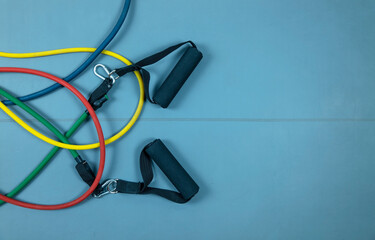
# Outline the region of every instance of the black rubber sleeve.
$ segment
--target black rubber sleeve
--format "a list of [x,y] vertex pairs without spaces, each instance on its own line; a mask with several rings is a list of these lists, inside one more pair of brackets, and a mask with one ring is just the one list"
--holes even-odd
[[94,173],[86,161],[82,161],[84,162],[77,163],[76,167],[75,165],[77,171],[84,182],[85,182],[90,186],[91,186],[95,179],[95,175]]

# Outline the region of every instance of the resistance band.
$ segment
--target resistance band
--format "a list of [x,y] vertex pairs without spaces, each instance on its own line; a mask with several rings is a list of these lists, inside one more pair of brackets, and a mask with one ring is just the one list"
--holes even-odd
[[[80,92],[71,85],[63,80],[57,77],[47,73],[40,71],[31,69],[21,68],[0,67],[0,72],[24,73],[36,75],[44,77],[54,81],[62,85],[75,94],[81,101],[85,106],[94,122],[96,130],[98,134],[100,146],[100,162],[98,171],[95,180],[90,188],[82,195],[76,199],[72,201],[66,203],[54,205],[43,205],[28,203],[12,199],[0,194],[0,200],[16,205],[27,208],[43,210],[54,210],[66,208],[73,206],[81,202],[89,196],[95,189],[99,183],[104,169],[105,161],[105,142],[104,137],[100,123],[94,110],[90,104]],[[0,102],[0,105],[6,106],[4,104]]]
[[[31,182],[44,168],[55,155],[56,155],[60,148],[54,147],[39,164],[25,179],[10,192],[6,196],[11,198],[15,196]],[[82,158],[77,158],[73,155],[77,162],[76,169],[83,180],[90,186],[95,178],[95,174],[91,170],[86,161],[77,161]],[[48,56],[67,53],[91,52],[96,49],[90,48],[71,48],[69,49],[62,49],[50,51],[33,53],[27,54],[30,58],[30,54],[32,54],[32,57],[39,57]],[[143,91],[143,86],[141,77],[139,73],[135,73],[136,77],[137,77],[140,89],[140,95],[138,107],[134,115],[125,128],[124,134],[130,129],[138,118],[142,108],[144,96]],[[76,131],[87,119],[88,119],[89,115],[86,110],[67,132],[65,136],[68,140]],[[95,96],[95,92],[103,85],[108,86],[108,85],[112,86],[105,79],[101,85],[91,94],[89,101],[94,110],[98,109],[98,105],[95,105],[95,100],[100,99],[101,96]],[[109,51],[105,50],[101,53],[103,54],[111,56],[119,60],[123,63],[129,65],[132,63],[122,56],[116,53]],[[19,106],[22,107],[23,103],[14,99],[15,98],[8,93],[6,97]],[[31,113],[29,111],[34,111],[31,109],[27,112],[33,115],[39,115],[35,112]],[[0,206],[5,202],[0,200]],[[25,107],[22,108],[26,111]],[[65,143],[69,143],[67,140]],[[100,103],[103,104],[102,100]],[[22,55],[25,56],[26,54]]]
[[[116,24],[110,33],[107,37],[91,55],[84,63],[68,76],[63,79],[67,82],[69,82],[75,78],[87,68],[100,54],[104,50],[117,34],[125,20],[129,9],[131,0],[126,0],[121,14]],[[35,99],[41,97],[54,91],[62,86],[58,84],[55,84],[40,91],[18,98],[22,101],[27,101]],[[0,56],[4,57],[8,57],[12,58],[17,57],[17,54],[8,53],[0,52]],[[2,102],[6,105],[13,105],[11,101],[7,100]]]
[[[71,149],[78,150],[85,150],[97,148],[99,147],[99,143],[90,144],[86,145],[77,145],[61,143],[47,137],[37,131],[30,126],[21,119],[8,108],[4,104],[0,104],[0,108],[19,124],[23,127],[28,131],[39,138],[51,144],[61,148]],[[109,139],[105,140],[105,144],[109,144],[117,140],[123,136],[134,124],[138,118],[141,112],[144,102],[144,90],[142,78],[139,72],[135,71],[134,73],[137,77],[140,88],[140,96],[137,108],[133,116],[126,126],[120,131]],[[26,57],[30,58],[55,55],[64,53],[85,52],[94,52],[96,48],[70,48],[66,49],[62,49],[50,51],[40,52],[25,54],[14,54],[20,57]],[[132,64],[130,61],[120,55],[110,51],[104,50],[102,53],[116,58],[128,65]]]

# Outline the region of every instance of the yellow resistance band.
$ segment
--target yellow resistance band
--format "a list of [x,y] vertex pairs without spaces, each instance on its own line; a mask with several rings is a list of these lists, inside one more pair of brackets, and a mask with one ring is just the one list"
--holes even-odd
[[[101,145],[98,143],[83,145],[66,144],[61,142],[56,141],[42,134],[30,126],[21,119],[6,106],[0,101],[0,108],[16,122],[26,130],[38,138],[52,145],[62,148],[74,150],[85,150],[97,148]],[[0,57],[15,58],[31,58],[47,56],[70,53],[87,52],[93,52],[97,49],[93,48],[67,48],[65,49],[61,49],[48,51],[29,53],[10,53],[0,52]],[[117,140],[123,136],[134,124],[138,118],[141,112],[144,102],[144,88],[142,78],[139,72],[135,71],[134,73],[137,77],[140,89],[140,95],[138,105],[136,110],[133,116],[126,126],[120,131],[109,139],[105,140],[106,145],[111,143]],[[131,65],[132,64],[129,60],[118,54],[110,51],[105,50],[101,53],[113,57],[121,61],[127,65]]]

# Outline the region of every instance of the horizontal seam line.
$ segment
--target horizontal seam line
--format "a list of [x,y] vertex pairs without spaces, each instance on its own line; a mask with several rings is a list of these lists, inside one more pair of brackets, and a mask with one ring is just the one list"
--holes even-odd
[[[375,118],[365,118],[361,119],[349,118],[141,118],[136,121],[140,121],[153,122],[151,121],[160,122],[169,122],[173,121],[178,122],[375,122]],[[120,122],[129,121],[131,118],[104,118],[99,120],[102,122]],[[72,122],[78,120],[72,118],[50,119],[46,119],[50,121],[63,122]],[[15,122],[11,119],[0,119],[0,122]],[[25,122],[38,122],[38,120],[32,119],[24,119]]]

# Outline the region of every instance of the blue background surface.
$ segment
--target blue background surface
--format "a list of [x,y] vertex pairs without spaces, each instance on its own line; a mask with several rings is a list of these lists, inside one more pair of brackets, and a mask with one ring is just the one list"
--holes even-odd
[[[146,103],[140,120],[124,138],[108,147],[107,164],[103,178],[116,177],[131,180],[140,180],[138,157],[141,147],[154,138],[161,138],[201,186],[199,194],[186,205],[175,204],[156,196],[113,195],[98,199],[90,199],[75,207],[59,211],[39,211],[24,209],[7,204],[0,208],[0,240],[21,239],[312,239],[375,239],[375,233],[375,106],[375,2],[370,0],[288,0],[186,1],[181,0],[133,1],[126,23],[115,40],[108,48],[135,61],[170,45],[189,39],[194,40],[204,54],[204,59],[167,110]],[[85,0],[77,1],[17,0],[0,0],[0,52],[28,52],[70,47],[95,47],[102,41],[118,18],[123,1]],[[51,148],[22,129],[0,112],[0,191],[5,194],[21,181]],[[41,203],[58,203],[76,198],[87,189],[73,169],[74,163],[66,150],[62,151],[43,173],[16,198],[27,201]],[[138,100],[138,87],[134,76],[120,81],[110,95],[110,101],[98,113],[107,138],[121,128],[133,113]],[[66,130],[83,110],[83,106],[64,89],[29,104],[52,119],[60,129]],[[40,69],[64,77],[86,58],[88,54],[69,54],[62,56],[24,60],[0,58],[0,66],[16,66]],[[1,74],[0,85],[19,96],[51,84],[48,80],[17,74]],[[86,95],[101,81],[89,69],[73,82]],[[156,80],[164,78],[177,54],[148,69]],[[72,139],[77,143],[87,143],[96,140],[93,124],[88,124]],[[154,186],[173,188],[161,172],[157,171]],[[102,56],[97,61],[114,68],[122,66],[117,60]],[[97,149],[81,153],[97,167]],[[161,84],[159,80],[153,82],[152,89]]]

